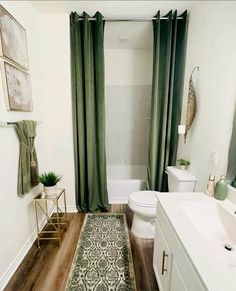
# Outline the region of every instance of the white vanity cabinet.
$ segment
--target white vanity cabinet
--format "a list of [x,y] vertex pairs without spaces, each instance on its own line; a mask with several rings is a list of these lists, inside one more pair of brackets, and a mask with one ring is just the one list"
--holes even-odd
[[175,262],[176,261],[173,261],[172,268],[172,272],[170,286],[170,291],[188,291],[187,287],[186,286],[178,268]]
[[157,218],[155,228],[154,251],[153,262],[153,266],[156,277],[160,291],[205,291],[207,290],[192,263],[175,231],[167,217],[159,202],[157,205]]
[[172,263],[172,254],[170,249],[159,227],[159,230],[156,224],[155,229],[155,238],[153,268],[154,266],[154,271],[157,278],[160,291],[165,290],[169,290],[170,286],[171,273]]

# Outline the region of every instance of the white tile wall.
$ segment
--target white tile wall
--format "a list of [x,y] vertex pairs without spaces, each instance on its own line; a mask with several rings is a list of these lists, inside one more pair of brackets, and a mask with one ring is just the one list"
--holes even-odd
[[149,122],[151,102],[151,86],[149,85],[131,86],[111,85],[106,87],[106,97],[105,101],[106,111],[106,142],[107,164],[110,165],[146,165],[147,163],[148,144],[149,132]]

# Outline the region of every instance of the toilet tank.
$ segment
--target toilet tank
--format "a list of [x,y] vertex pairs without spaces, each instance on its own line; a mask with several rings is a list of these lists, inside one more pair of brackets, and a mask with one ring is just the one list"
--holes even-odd
[[168,168],[167,166],[168,180],[168,184],[169,192],[193,192],[195,187],[196,181],[196,177],[191,174],[188,170],[181,170],[178,168],[174,166],[169,166]]

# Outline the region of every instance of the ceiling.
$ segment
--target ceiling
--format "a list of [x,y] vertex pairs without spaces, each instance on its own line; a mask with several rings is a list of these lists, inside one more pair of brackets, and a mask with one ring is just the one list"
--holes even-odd
[[83,1],[78,0],[72,1],[42,1],[30,0],[38,12],[43,13],[69,13],[72,11],[76,11],[79,13],[85,11],[91,15],[95,14],[96,11],[100,11],[105,17],[120,16],[138,16],[147,17],[155,15],[158,9],[160,9],[163,15],[167,13],[170,10],[178,9],[180,14],[187,9],[191,9],[191,7],[199,1],[170,1],[166,0],[160,1],[125,1],[127,0],[119,1],[89,1],[91,0]]
[[[51,13],[56,14],[60,13],[69,14],[73,11],[77,11],[79,14],[85,11],[92,16],[99,10],[104,16],[109,18],[152,17],[156,14],[159,8],[161,12],[163,16],[170,10],[178,9],[178,13],[180,14],[186,9],[190,10],[195,1],[32,1],[32,3],[39,13]],[[104,44],[106,49],[148,49],[152,48],[152,23],[151,22],[106,22],[105,29],[105,37]]]

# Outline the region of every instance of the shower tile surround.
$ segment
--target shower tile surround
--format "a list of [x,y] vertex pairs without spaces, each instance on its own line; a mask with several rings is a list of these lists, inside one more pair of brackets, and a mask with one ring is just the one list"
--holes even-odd
[[107,165],[147,165],[149,131],[151,99],[151,85],[107,85],[106,88],[105,102],[106,120],[106,143]]

